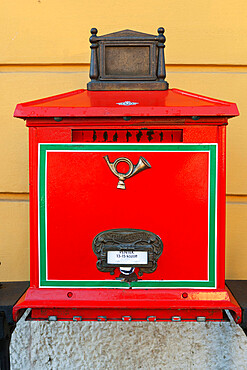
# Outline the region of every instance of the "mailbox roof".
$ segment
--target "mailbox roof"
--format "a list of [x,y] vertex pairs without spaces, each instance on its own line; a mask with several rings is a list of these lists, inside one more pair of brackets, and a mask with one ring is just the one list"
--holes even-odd
[[18,104],[14,112],[14,116],[23,118],[34,117],[89,117],[134,116],[217,116],[224,116],[231,117],[239,114],[236,104],[207,97],[176,89],[171,89],[164,91],[90,91],[82,89],[42,99],[24,103]]

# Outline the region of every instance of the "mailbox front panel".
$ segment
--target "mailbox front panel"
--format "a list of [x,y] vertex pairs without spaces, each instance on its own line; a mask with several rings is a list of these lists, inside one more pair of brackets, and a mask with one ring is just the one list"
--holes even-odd
[[[126,288],[215,288],[217,279],[216,268],[217,240],[217,144],[156,144],[118,143],[54,144],[39,144],[38,184],[39,278],[40,287]],[[97,266],[98,258],[93,249],[93,241],[98,234],[108,230],[119,230],[130,229],[147,231],[159,237],[163,244],[163,249],[157,260],[157,268],[152,272],[145,272],[145,266],[152,257],[153,249],[146,253],[143,249],[126,252],[125,247],[119,254],[119,250],[106,250],[105,261],[116,265],[113,273],[102,271]],[[130,262],[124,263],[123,253],[135,259],[135,271],[139,280],[128,282],[119,278],[121,266],[132,266]],[[117,187],[120,180],[114,172],[114,167],[119,172],[125,174],[129,171],[131,175],[123,180],[125,189]],[[140,172],[133,173],[136,168],[141,168]],[[138,273],[141,269],[143,265],[143,275]],[[115,162],[115,167],[110,166]]]

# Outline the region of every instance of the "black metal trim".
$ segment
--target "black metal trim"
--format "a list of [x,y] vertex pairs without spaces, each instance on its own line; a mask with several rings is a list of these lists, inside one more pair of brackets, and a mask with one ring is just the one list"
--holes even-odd
[[226,284],[229,289],[241,308],[242,310],[242,321],[240,325],[241,329],[242,328],[246,335],[247,335],[247,280],[226,280]]
[[15,328],[16,323],[14,322],[12,312],[14,306],[21,297],[29,287],[29,282],[27,281],[21,282],[7,282],[1,283],[0,288],[0,342],[0,369],[5,370],[10,370],[10,360],[9,347],[12,334]]

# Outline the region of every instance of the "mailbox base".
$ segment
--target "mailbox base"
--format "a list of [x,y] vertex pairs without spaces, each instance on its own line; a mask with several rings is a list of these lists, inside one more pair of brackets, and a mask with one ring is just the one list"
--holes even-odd
[[28,290],[17,303],[13,310],[14,319],[17,321],[19,317],[26,308],[32,308],[30,319],[35,320],[69,320],[79,321],[83,320],[92,321],[119,321],[117,320],[129,321],[133,320],[140,321],[154,321],[165,320],[180,321],[184,320],[189,321],[201,321],[216,320],[220,321],[224,319],[223,312],[225,309],[230,310],[236,323],[240,323],[242,314],[241,309],[227,288],[219,290],[206,290],[155,289],[151,290],[137,289],[129,289],[125,290],[115,289],[47,289],[28,288]]

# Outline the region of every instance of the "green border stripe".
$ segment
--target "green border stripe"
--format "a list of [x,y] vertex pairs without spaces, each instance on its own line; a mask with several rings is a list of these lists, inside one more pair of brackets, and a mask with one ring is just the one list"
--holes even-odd
[[215,241],[216,231],[215,225],[216,211],[216,206],[215,208],[216,200],[216,187],[217,185],[216,180],[217,162],[217,158],[216,147],[212,145],[210,152],[210,196],[209,219],[209,259],[210,263],[209,264],[209,280],[214,282],[216,278],[215,265],[216,260],[215,255],[215,247],[216,239]]
[[42,287],[68,287],[101,288],[127,288],[131,287],[136,288],[192,288],[196,287],[200,288],[213,288],[215,285],[214,281],[200,282],[202,281],[191,281],[193,282],[185,281],[152,281],[146,280],[135,282],[128,283],[114,280],[110,281],[109,280],[91,281],[84,280],[80,281],[66,281],[61,280],[53,281],[49,281],[43,280],[40,285]]
[[[39,188],[39,224],[40,246],[40,283],[45,280],[46,280],[46,227],[45,206],[46,199],[45,188],[45,181],[46,175],[45,177],[46,163],[46,149],[42,146],[40,146],[40,165]],[[41,286],[43,285],[42,283]]]
[[129,284],[127,282],[115,281],[117,280],[110,281],[106,280],[96,281],[98,280],[93,281],[89,281],[85,280],[81,281],[60,281],[62,280],[54,281],[49,281],[43,280],[45,281],[41,281],[41,286],[54,287],[71,287],[71,286],[76,287],[80,287],[101,288],[105,288],[109,287],[116,288],[129,288]]
[[[215,227],[216,209],[216,203],[217,153],[217,149],[216,144],[176,144],[174,145],[166,144],[91,144],[69,144],[40,144],[40,157],[39,180],[39,225],[40,235],[39,239],[40,247],[40,287],[71,287],[106,288],[128,288],[129,286],[139,288],[178,288],[182,287],[187,288],[199,287],[211,288],[215,287],[215,262],[216,264],[215,251],[216,247],[215,242],[216,231]],[[209,151],[210,159],[210,169],[209,200],[210,204],[209,215],[209,281],[157,281],[141,280],[137,282],[128,283],[114,280],[86,281],[50,281],[46,280],[46,211],[45,207],[46,199],[45,189],[46,183],[46,151],[61,151],[63,150],[68,151],[123,151],[127,152],[136,151],[140,152],[151,151],[159,151],[164,152],[168,151],[193,152]]]
[[[68,143],[66,144],[40,144],[40,147],[45,150],[60,151],[60,150],[73,151],[85,151],[83,150],[92,151],[108,151],[124,151],[128,152],[133,151],[162,151],[160,152],[166,151],[200,151],[198,152],[205,151],[210,151],[213,145],[215,147],[216,144],[175,144],[173,145],[167,144],[109,144],[99,143],[101,144],[79,144],[77,145]],[[163,150],[165,146],[166,150]]]

